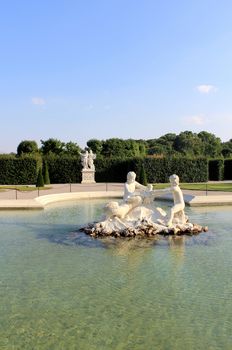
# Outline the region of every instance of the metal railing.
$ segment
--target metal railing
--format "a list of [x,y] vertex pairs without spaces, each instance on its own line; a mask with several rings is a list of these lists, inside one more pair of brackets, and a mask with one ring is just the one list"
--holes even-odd
[[16,187],[12,188],[7,186],[1,186],[0,193],[0,200],[7,199],[12,199],[16,200],[21,199],[32,199],[44,195],[72,192],[103,191],[123,191],[123,184],[119,183],[97,183],[91,184],[69,183],[65,184],[53,184],[43,187],[28,186],[27,190],[22,190]]

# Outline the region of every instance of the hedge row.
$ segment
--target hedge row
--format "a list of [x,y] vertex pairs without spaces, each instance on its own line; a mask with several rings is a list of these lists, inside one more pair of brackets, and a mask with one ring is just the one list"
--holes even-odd
[[232,159],[211,159],[213,160],[209,160],[209,180],[219,181],[222,180],[232,180]]
[[80,183],[81,181],[81,170],[82,168],[80,160],[78,157],[62,156],[63,157],[57,156],[48,156],[45,158],[47,163],[49,174],[51,184],[52,183]]
[[[144,174],[149,183],[153,183],[168,182],[168,177],[175,172],[180,178],[181,182],[205,182],[208,180],[219,180],[223,179],[232,180],[232,159],[224,160],[220,159],[208,161],[204,158],[191,159],[187,158],[139,158],[123,159],[114,158],[110,159],[104,158],[98,158],[95,162],[96,171],[95,178],[97,182],[126,182],[126,175],[128,171],[135,171],[137,175],[137,180],[143,182]],[[18,158],[11,156],[0,156],[0,184],[36,184],[38,171],[42,163],[41,159],[34,157],[23,157]],[[81,183],[81,171],[82,167],[79,157],[62,156],[48,156],[45,158],[49,171],[50,183],[67,183],[69,182],[76,183]]]
[[141,181],[140,177],[142,173],[141,168],[144,167],[144,168],[148,183],[153,183],[168,182],[168,179],[171,174],[175,173],[179,175],[182,182],[205,182],[208,178],[208,164],[205,158],[192,159],[186,158],[146,158],[144,159],[137,158],[123,160],[119,159],[100,159],[96,160],[96,182],[125,182],[127,171],[136,171],[138,181]]
[[7,185],[16,184],[14,185],[23,184],[35,184],[37,179],[38,170],[40,162],[38,158],[29,157],[17,158],[10,156],[0,156],[0,184]]
[[177,174],[180,178],[180,182],[190,182],[188,183],[197,182],[206,182],[208,179],[208,161],[204,158],[188,159],[190,158],[160,158],[156,159],[152,158],[145,158],[145,170],[147,175],[147,179],[149,183],[154,183],[169,182],[169,176],[172,174]]
[[224,176],[224,160],[222,159],[211,159],[213,160],[209,160],[209,168],[208,166],[209,171],[209,175],[208,179],[211,181],[218,181],[223,180]]

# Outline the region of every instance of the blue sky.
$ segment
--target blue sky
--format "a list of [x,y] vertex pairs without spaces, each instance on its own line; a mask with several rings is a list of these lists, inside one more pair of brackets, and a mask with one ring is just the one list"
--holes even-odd
[[57,138],[65,142],[72,141],[83,147],[90,138],[105,139],[113,137],[143,139],[156,138],[168,132],[178,133],[185,130],[196,132],[206,130],[215,134],[225,141],[232,139],[232,2],[224,0],[177,0],[173,1],[149,0],[138,1],[134,0],[44,0],[36,1],[0,1],[0,125],[1,129],[0,152],[14,152],[21,140],[36,140],[40,146],[40,139]]

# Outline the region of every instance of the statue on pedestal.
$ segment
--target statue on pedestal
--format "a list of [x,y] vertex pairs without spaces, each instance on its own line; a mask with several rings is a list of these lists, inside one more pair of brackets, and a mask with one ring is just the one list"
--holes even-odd
[[86,150],[84,153],[80,153],[81,157],[81,162],[83,167],[82,170],[82,183],[95,183],[95,172],[94,159],[96,159],[96,154],[93,153],[91,149],[89,150],[91,151]]

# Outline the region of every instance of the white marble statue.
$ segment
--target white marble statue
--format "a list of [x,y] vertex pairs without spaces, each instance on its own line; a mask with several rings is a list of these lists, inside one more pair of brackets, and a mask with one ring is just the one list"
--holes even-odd
[[[132,171],[127,173],[127,180],[124,186],[124,192],[123,201],[121,204],[114,201],[110,202],[105,206],[105,210],[106,218],[112,220],[112,218],[123,219],[127,219],[131,221],[137,219],[141,219],[144,217],[151,217],[154,213],[150,209],[143,206],[144,203],[149,203],[151,198],[153,201],[153,196],[152,185],[145,186],[136,181],[136,174]],[[155,216],[162,217],[167,214],[164,211],[161,213],[162,210],[159,208],[155,208]],[[135,213],[134,211],[135,207],[137,209]]]
[[[140,209],[139,219],[143,216],[149,216],[149,220],[158,220],[157,222],[168,227],[171,227],[175,224],[185,224],[187,220],[184,212],[185,204],[182,191],[179,186],[179,177],[174,174],[169,177],[170,182],[171,186],[167,188],[159,190],[152,190],[150,185],[146,186],[142,185],[136,181],[135,182],[136,174],[133,172],[129,172],[127,175],[127,181],[124,185],[124,190],[123,203],[113,202],[108,203],[105,208],[106,217],[109,218],[117,217],[121,219],[125,218],[129,215],[130,220],[136,219],[136,216],[133,217],[133,212],[135,215],[135,207],[140,207],[136,211],[137,216]],[[146,204],[154,200],[155,197],[165,193],[172,193],[173,197],[174,204],[171,208],[169,216],[161,207],[153,208],[152,213],[150,208],[146,208]],[[168,219],[164,220],[165,216]],[[141,191],[135,191],[139,189]]]
[[[170,234],[184,234],[186,233],[191,235],[197,233],[208,230],[206,226],[205,228],[196,224],[189,223],[184,212],[185,205],[183,195],[179,185],[179,177],[174,174],[169,177],[170,183],[170,187],[160,190],[153,190],[151,185],[146,187],[135,181],[136,175],[133,171],[127,174],[127,180],[124,186],[124,194],[122,202],[111,201],[105,206],[104,211],[105,215],[103,220],[90,226],[85,228],[85,232],[95,237],[105,236],[124,237],[133,237],[137,236],[150,237],[159,234],[167,235]],[[172,193],[174,203],[170,211],[169,215],[161,208],[156,207],[153,205],[146,206],[153,202],[155,197],[168,192]]]
[[129,212],[130,211],[134,208],[142,204],[142,198],[139,196],[135,196],[132,202],[124,202],[121,204],[117,203],[119,202],[113,201],[109,202],[105,207],[105,213],[107,218],[110,218],[117,217],[121,219],[124,219]]
[[84,169],[88,169],[88,162],[89,154],[87,150],[86,149],[85,153],[80,153],[81,157],[81,161],[83,168]]
[[82,167],[83,165],[83,170],[91,170],[95,171],[94,160],[95,158],[96,160],[96,154],[93,153],[91,149],[89,150],[91,151],[86,150],[84,153],[80,153],[81,157]]
[[[124,202],[129,203],[133,202],[135,198],[135,197],[139,196],[143,198],[146,197],[145,191],[150,191],[152,190],[152,186],[148,185],[149,186],[145,186],[135,181],[136,177],[136,176],[135,172],[131,171],[127,173],[127,180],[125,184],[124,185],[124,194],[123,198]],[[142,190],[138,192],[136,190]]]
[[93,153],[91,149],[90,150],[88,156],[88,165],[89,169],[94,170],[95,170],[94,161],[96,158],[96,154]]
[[184,212],[185,204],[182,191],[179,186],[179,179],[178,175],[174,174],[169,177],[170,184],[171,186],[167,188],[160,190],[155,190],[151,192],[155,195],[155,196],[166,193],[172,193],[173,197],[174,204],[171,209],[167,224],[170,228],[174,223],[178,223],[185,224],[187,219]]

